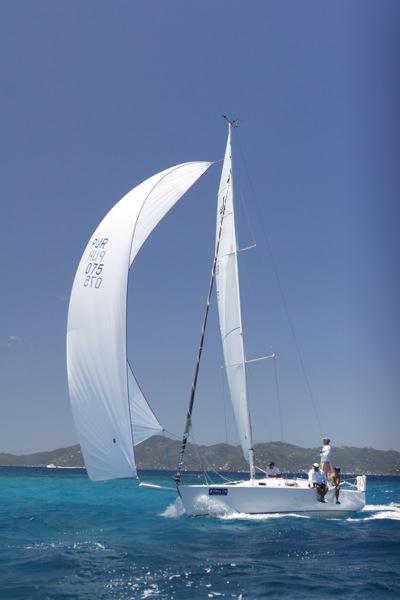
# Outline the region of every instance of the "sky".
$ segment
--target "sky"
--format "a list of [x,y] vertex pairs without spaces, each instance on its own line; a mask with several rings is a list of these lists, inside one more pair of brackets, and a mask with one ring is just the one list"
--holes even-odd
[[[80,256],[99,221],[124,194],[150,175],[182,161],[222,159],[226,140],[224,113],[240,120],[233,141],[238,236],[241,248],[256,243],[256,247],[239,255],[246,352],[249,359],[276,352],[278,397],[272,360],[248,365],[249,397],[255,442],[281,440],[310,447],[319,445],[324,433],[336,444],[399,449],[399,243],[400,137],[399,2],[361,0],[329,2],[313,1],[153,1],[91,0],[67,2],[2,0],[0,10],[0,99],[1,229],[2,245],[0,309],[0,452],[26,453],[71,445],[78,442],[70,409],[65,358],[65,337],[69,295]],[[129,277],[128,354],[146,395],[165,428],[180,437],[190,391],[213,254],[216,200],[220,166],[218,162],[171,212],[147,241]],[[222,355],[214,297],[194,412],[194,441],[238,443],[222,369]]]

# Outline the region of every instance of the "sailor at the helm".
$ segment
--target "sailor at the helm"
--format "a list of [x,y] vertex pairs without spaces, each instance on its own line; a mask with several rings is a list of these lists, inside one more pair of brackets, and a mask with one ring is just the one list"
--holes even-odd
[[271,461],[271,462],[268,463],[268,466],[265,472],[266,473],[266,477],[282,477],[282,474],[279,468],[275,466],[275,463]]

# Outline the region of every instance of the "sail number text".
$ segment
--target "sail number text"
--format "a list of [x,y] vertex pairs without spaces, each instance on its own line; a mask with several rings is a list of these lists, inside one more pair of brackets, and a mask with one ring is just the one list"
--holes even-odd
[[105,248],[109,238],[95,238],[90,247],[90,250],[88,256],[88,262],[85,269],[85,277],[83,285],[86,287],[98,289],[101,285],[103,280],[103,273],[105,257],[107,252]]

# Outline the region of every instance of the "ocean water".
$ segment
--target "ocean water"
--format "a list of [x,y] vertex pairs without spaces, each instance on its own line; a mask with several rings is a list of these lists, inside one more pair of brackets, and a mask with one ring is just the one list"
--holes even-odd
[[[367,505],[364,511],[343,518],[309,517],[300,514],[256,516],[229,514],[190,518],[185,515],[175,493],[139,488],[134,481],[91,483],[85,474],[68,470],[0,468],[0,599],[54,600],[59,599],[195,599],[206,598],[273,599],[348,598],[375,599],[400,597],[400,478],[370,478],[368,484]],[[146,481],[171,485],[171,480],[164,474],[146,473]]]

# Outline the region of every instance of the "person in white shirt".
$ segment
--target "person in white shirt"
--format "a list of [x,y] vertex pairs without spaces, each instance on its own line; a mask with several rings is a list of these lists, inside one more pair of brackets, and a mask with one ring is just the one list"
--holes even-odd
[[326,503],[325,496],[328,490],[326,474],[320,470],[318,463],[314,463],[308,474],[308,486],[316,489],[318,496],[318,502]]
[[331,447],[329,438],[325,437],[322,441],[323,441],[323,445],[320,452],[321,459],[321,463],[320,467],[327,477],[330,478],[333,471],[331,460]]
[[266,477],[282,477],[282,474],[280,470],[276,467],[274,462],[269,462],[268,465],[268,467],[265,472],[266,473]]

